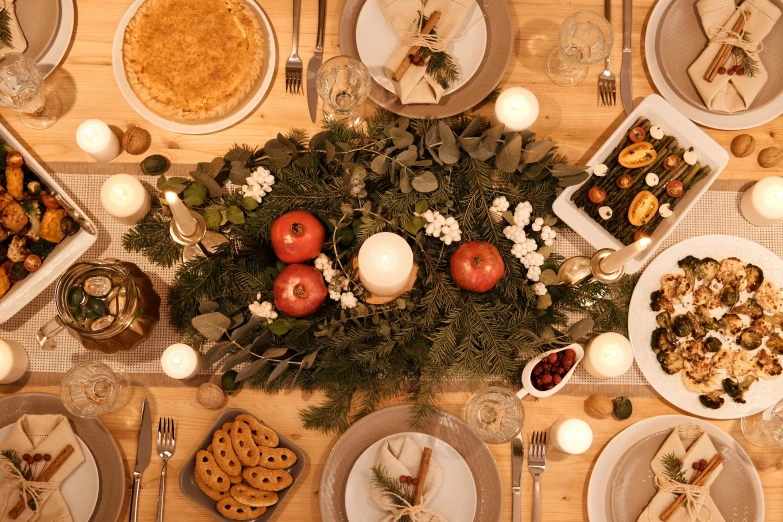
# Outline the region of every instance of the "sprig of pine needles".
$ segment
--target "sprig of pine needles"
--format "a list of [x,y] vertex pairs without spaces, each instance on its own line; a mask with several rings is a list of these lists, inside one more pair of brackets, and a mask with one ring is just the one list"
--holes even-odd
[[682,468],[682,463],[673,452],[662,455],[662,463],[664,466],[664,474],[672,480],[680,483],[687,484],[688,482],[686,478],[684,470]]
[[32,473],[30,468],[27,464],[23,464],[22,459],[18,455],[17,451],[13,449],[4,449],[0,454],[3,458],[7,460],[21,473],[25,480],[30,481],[32,478]]
[[[760,74],[759,63],[754,57],[743,48],[734,46],[732,50],[736,64],[743,69],[745,75],[752,78],[759,74]],[[750,33],[746,32],[743,35],[743,40],[750,43]]]
[[[385,469],[379,466],[374,466],[371,468],[372,476],[372,482],[373,486],[381,489],[386,497],[396,506],[403,507],[404,505],[401,500],[402,498],[411,505],[413,502],[412,493],[397,479],[389,477],[385,474]],[[398,520],[401,522],[409,522],[409,516],[403,516]]]
[[[447,89],[455,82],[459,79],[460,71],[459,67],[450,54],[444,51],[433,52],[430,48],[422,47],[420,51],[420,55],[421,59],[427,61],[426,69],[426,73],[435,79],[443,89]],[[422,27],[426,25],[428,21],[428,17],[422,16],[421,25]],[[430,35],[436,35],[434,28]]]
[[13,49],[12,40],[12,36],[10,26],[11,19],[10,14],[7,9],[3,8],[0,12],[0,47],[4,47]]

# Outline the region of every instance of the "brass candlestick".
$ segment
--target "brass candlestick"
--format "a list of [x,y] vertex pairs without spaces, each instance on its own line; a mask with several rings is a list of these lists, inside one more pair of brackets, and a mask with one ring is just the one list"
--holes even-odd
[[601,269],[601,261],[616,251],[613,249],[606,248],[597,251],[592,257],[580,256],[573,257],[565,261],[561,266],[558,272],[560,283],[570,286],[575,286],[593,278],[605,284],[611,284],[617,282],[625,274],[624,267],[612,272],[607,272]]
[[173,240],[178,244],[183,245],[182,256],[183,262],[191,261],[214,253],[220,245],[228,242],[228,240],[224,235],[217,232],[207,230],[205,221],[201,215],[194,211],[189,211],[196,222],[196,228],[192,235],[183,235],[173,218],[170,224],[170,233]]

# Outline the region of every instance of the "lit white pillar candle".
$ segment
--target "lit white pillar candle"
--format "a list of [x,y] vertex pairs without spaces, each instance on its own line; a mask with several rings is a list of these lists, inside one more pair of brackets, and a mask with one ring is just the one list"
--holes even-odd
[[760,227],[772,225],[783,218],[783,178],[774,176],[770,176],[763,179],[755,184],[744,193],[741,200],[741,211],[746,220],[752,224]]
[[626,263],[648,247],[651,241],[651,238],[642,238],[637,241],[611,254],[600,261],[600,269],[607,273],[612,273],[624,267]]
[[365,288],[374,295],[383,297],[395,295],[406,288],[413,265],[413,256],[412,249],[405,240],[399,235],[387,232],[381,232],[370,237],[361,246],[358,257],[359,277]]
[[21,379],[28,367],[28,356],[23,346],[16,341],[0,339],[0,384],[11,384]]
[[151,204],[151,197],[140,181],[130,174],[117,174],[107,179],[101,187],[100,198],[103,208],[120,222],[130,225],[134,224],[149,212]]
[[583,366],[590,375],[599,379],[606,379],[623,375],[631,368],[634,359],[633,350],[628,339],[620,334],[613,332],[606,332],[594,338],[587,347],[586,353],[582,361]]
[[199,372],[201,365],[201,355],[191,347],[185,344],[177,343],[168,347],[163,353],[161,359],[161,365],[165,374],[175,379],[188,379],[195,376]]
[[172,217],[178,229],[183,236],[190,236],[194,234],[197,227],[197,223],[186,206],[175,192],[166,192],[166,199],[172,212]]
[[502,91],[495,103],[495,115],[492,123],[503,123],[505,126],[505,132],[517,132],[530,128],[537,119],[539,112],[539,104],[537,99],[533,93],[529,90],[521,87],[513,87]]
[[119,139],[104,122],[96,119],[91,119],[83,122],[77,129],[76,138],[78,146],[99,162],[107,162],[115,158],[120,153],[120,143]]
[[559,420],[551,427],[551,439],[554,447],[560,451],[571,454],[581,454],[588,450],[592,443],[593,437],[592,429],[586,422],[580,419],[573,418]]

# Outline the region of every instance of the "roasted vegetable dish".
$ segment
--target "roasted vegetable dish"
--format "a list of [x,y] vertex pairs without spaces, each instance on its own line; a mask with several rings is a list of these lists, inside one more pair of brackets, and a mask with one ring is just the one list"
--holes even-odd
[[779,356],[783,354],[783,298],[777,284],[765,279],[762,268],[732,256],[720,261],[710,258],[699,259],[689,255],[677,263],[681,271],[662,276],[660,289],[650,295],[650,307],[656,314],[656,328],[651,335],[651,346],[663,371],[671,376],[680,374],[687,388],[699,394],[699,399],[704,408],[719,409],[728,400],[745,404],[745,393],[757,379],[778,379],[783,372]]
[[79,226],[60,205],[52,193],[25,164],[21,153],[11,149],[9,145],[0,140],[0,262],[3,268],[0,272],[0,297],[4,296],[14,284],[40,269],[46,259],[60,242],[79,231]]

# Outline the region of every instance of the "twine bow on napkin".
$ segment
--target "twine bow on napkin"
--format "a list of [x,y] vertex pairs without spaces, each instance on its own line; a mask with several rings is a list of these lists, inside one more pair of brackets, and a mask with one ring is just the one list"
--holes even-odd
[[[710,522],[712,519],[712,511],[706,504],[710,494],[709,487],[685,484],[675,481],[664,475],[656,475],[655,482],[660,491],[677,495],[683,494],[687,497],[684,506],[688,515],[690,522]],[[708,518],[701,518],[705,511]]]
[[429,507],[423,502],[416,505],[412,505],[404,498],[398,495],[393,495],[393,500],[388,494],[379,501],[380,506],[391,513],[391,517],[386,517],[383,522],[397,522],[406,516],[411,522],[448,522],[446,518],[441,514],[435,510]]
[[[3,479],[3,484],[13,490],[18,491],[23,498],[30,498],[32,502],[24,502],[24,508],[33,514],[28,521],[33,522],[40,518],[40,509],[37,508],[43,505],[46,494],[59,489],[59,483],[51,482],[42,482],[28,481],[20,470],[14,466],[11,462],[4,460],[0,469]],[[3,496],[0,499],[0,513],[5,513],[11,506],[9,501],[17,501],[16,495]]]

